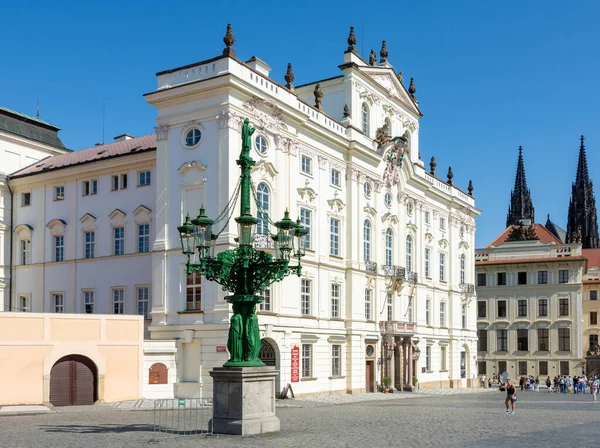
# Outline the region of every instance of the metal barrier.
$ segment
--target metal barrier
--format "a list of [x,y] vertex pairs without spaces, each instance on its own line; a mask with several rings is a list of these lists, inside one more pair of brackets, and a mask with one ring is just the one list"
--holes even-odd
[[206,436],[214,434],[211,421],[213,414],[213,398],[204,398],[202,399],[157,399],[154,403],[154,423],[153,427],[154,437],[150,442],[159,442],[156,438],[160,433],[183,435],[201,435]]

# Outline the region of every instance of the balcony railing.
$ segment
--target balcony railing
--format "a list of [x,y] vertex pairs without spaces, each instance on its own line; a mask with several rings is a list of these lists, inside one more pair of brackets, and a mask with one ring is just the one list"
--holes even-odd
[[382,264],[381,269],[384,275],[398,279],[405,279],[406,277],[406,270],[405,268],[401,266],[391,265],[383,265]]
[[378,266],[376,262],[369,261],[365,261],[365,269],[367,272],[376,274],[377,272],[377,268]]
[[263,249],[261,250],[270,249],[274,249],[274,244],[271,235],[267,234],[258,234],[258,232],[255,236],[254,243],[254,248],[257,249]]
[[407,281],[413,283],[417,283],[418,277],[418,276],[417,272],[408,272],[407,277]]
[[464,293],[474,294],[474,284],[466,283],[461,283],[460,286],[460,291]]
[[382,335],[411,335],[415,333],[415,322],[397,321],[379,321],[380,331]]

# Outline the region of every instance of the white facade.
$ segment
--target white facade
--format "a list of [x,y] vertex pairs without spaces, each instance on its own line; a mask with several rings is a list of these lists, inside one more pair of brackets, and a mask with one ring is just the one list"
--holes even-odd
[[[345,52],[341,76],[321,83],[324,112],[316,109],[311,98],[315,83],[296,89],[297,96],[268,78],[267,66],[258,59],[248,65],[227,56],[158,74],[158,90],[145,96],[158,110],[157,145],[156,239],[153,250],[153,299],[151,338],[180,340],[177,392],[179,396],[211,395],[210,369],[227,361],[227,352],[220,351],[226,340],[230,308],[218,284],[202,281],[202,310],[187,305],[184,265],[177,229],[188,212],[194,217],[201,204],[214,219],[232,197],[240,173],[235,161],[239,154],[241,121],[247,116],[256,129],[253,180],[256,188],[268,193],[268,212],[272,222],[281,218],[286,208],[310,226],[310,241],[301,278],[289,277],[270,288],[270,308],[260,312],[261,333],[279,371],[279,388],[290,382],[296,394],[362,392],[381,382],[380,358],[382,337],[379,322],[398,321],[396,337],[407,337],[420,352],[414,373],[422,387],[448,386],[463,387],[475,376],[476,317],[472,291],[474,276],[474,217],[478,215],[473,197],[427,173],[418,155],[419,111],[387,62],[372,68],[353,52]],[[392,168],[384,178],[391,143],[379,147],[373,138],[387,119],[394,135],[409,135],[410,149],[397,173]],[[386,263],[417,273],[417,284],[383,275]],[[233,247],[237,229],[232,219],[219,235],[217,250]],[[292,384],[291,353],[295,346],[300,350],[300,381]],[[352,118],[337,120],[347,103]],[[194,142],[192,130],[201,132],[201,140]],[[390,251],[386,251],[386,232],[391,235]],[[367,243],[364,237],[365,221],[369,227]],[[388,316],[387,296],[391,296],[391,308]],[[408,255],[407,237],[411,242]]]

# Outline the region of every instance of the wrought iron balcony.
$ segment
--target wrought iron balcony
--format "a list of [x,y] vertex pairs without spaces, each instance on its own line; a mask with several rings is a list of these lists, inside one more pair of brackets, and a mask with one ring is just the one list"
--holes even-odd
[[416,330],[416,325],[414,322],[398,321],[379,321],[380,331],[383,336],[387,335],[402,336],[413,335]]
[[407,281],[413,283],[417,283],[418,277],[418,276],[417,272],[408,272],[407,277]]
[[365,270],[368,272],[376,274],[377,272],[377,268],[378,266],[376,262],[369,261],[365,261]]
[[406,270],[404,267],[393,265],[382,265],[381,268],[385,276],[389,276],[398,279],[405,279],[406,277]]
[[466,283],[461,283],[460,286],[460,291],[464,293],[474,294],[474,284]]

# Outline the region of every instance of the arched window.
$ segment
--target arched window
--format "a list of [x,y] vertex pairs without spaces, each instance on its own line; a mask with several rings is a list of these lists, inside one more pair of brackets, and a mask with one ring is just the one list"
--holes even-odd
[[392,138],[392,127],[391,122],[389,118],[386,118],[385,120],[386,132],[388,137],[391,138]]
[[408,272],[412,272],[412,262],[413,244],[413,240],[411,235],[407,235],[406,240],[406,271]]
[[363,227],[363,247],[364,261],[371,261],[371,224],[369,220],[365,220]]
[[258,208],[257,217],[258,221],[257,224],[257,234],[268,234],[269,224],[268,220],[269,216],[270,194],[269,187],[264,183],[260,183],[257,188],[257,204]]
[[465,254],[461,254],[460,257],[460,283],[463,284],[465,283],[465,264],[466,266],[465,258]]
[[361,116],[362,130],[365,135],[369,136],[369,111],[368,107],[366,103],[362,104],[361,112]]
[[386,229],[385,250],[385,261],[387,266],[391,266],[393,263],[392,249],[393,247],[393,233],[391,228]]

